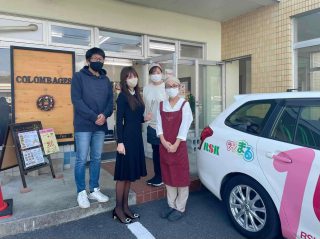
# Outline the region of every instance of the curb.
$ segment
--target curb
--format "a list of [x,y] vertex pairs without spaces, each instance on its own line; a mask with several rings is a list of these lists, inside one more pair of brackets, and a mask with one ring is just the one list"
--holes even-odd
[[[110,198],[110,201],[106,203],[99,203],[97,202],[91,203],[90,208],[86,209],[80,209],[78,206],[62,210],[60,210],[40,215],[32,217],[20,219],[19,220],[0,223],[0,238],[3,237],[32,231],[48,227],[55,226],[65,223],[85,218],[91,216],[110,211],[115,207],[115,198]],[[130,192],[129,197],[129,205],[136,205],[136,196],[134,192]]]

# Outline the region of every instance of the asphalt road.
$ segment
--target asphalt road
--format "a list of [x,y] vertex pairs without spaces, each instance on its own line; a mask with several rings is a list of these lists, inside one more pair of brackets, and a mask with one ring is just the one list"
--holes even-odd
[[[239,239],[243,238],[240,234],[235,231],[228,219],[222,203],[206,190],[190,194],[188,202],[186,216],[177,222],[169,222],[168,220],[160,218],[159,214],[167,203],[165,199],[134,206],[131,208],[142,216],[138,221],[157,239],[183,239],[195,238],[208,239]],[[103,238],[114,239],[135,239],[136,237],[125,225],[113,220],[110,212],[101,214],[76,221],[57,226],[31,232],[12,236],[4,238],[9,239],[41,239],[67,239],[71,238],[84,239],[99,239]]]

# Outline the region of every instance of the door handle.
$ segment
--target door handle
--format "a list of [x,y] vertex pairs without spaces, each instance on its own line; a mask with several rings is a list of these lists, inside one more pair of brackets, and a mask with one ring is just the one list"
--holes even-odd
[[267,152],[266,155],[266,157],[270,158],[271,159],[272,159],[286,163],[292,163],[292,160],[289,158],[285,156],[280,156],[270,152]]

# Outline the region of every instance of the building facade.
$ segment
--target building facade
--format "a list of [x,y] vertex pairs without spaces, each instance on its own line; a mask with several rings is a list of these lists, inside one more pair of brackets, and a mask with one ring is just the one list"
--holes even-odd
[[[177,13],[176,9],[164,10],[128,3],[118,0],[70,0],[62,1],[44,0],[12,1],[0,0],[0,97],[5,97],[10,105],[12,96],[10,46],[16,46],[71,51],[75,53],[75,69],[80,70],[85,63],[84,53],[90,48],[95,46],[104,49],[107,57],[105,67],[111,80],[117,85],[122,67],[132,65],[138,70],[141,87],[148,83],[148,65],[153,62],[161,63],[165,70],[165,75],[175,74],[183,83],[183,96],[193,104],[194,122],[188,135],[191,163],[195,163],[194,154],[201,130],[209,123],[227,106],[233,102],[234,95],[246,93],[269,92],[281,92],[292,89],[307,90],[320,90],[320,9],[320,0],[265,0],[266,6],[253,9],[239,16],[235,15],[231,19],[220,21]],[[64,164],[69,164],[73,146],[61,146],[61,152],[53,157],[64,158]],[[109,129],[114,131],[114,117],[110,117]],[[149,146],[145,144],[147,155],[151,152]],[[0,137],[5,135],[2,129]]]
[[320,28],[318,23],[320,19],[320,0],[281,0],[279,3],[264,7],[222,23],[222,60],[235,63],[239,58],[246,57],[251,58],[251,92],[282,92],[288,89],[296,89],[304,91],[315,90],[320,90],[319,65]]

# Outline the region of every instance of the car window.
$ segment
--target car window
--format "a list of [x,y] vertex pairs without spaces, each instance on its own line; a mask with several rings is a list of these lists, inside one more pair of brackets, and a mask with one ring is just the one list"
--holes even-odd
[[256,102],[251,102],[244,105],[239,108],[235,111],[226,119],[225,124],[228,126],[241,131],[256,135],[259,135],[263,129],[264,126],[272,107],[273,103],[269,102],[254,101]]
[[271,138],[274,139],[285,142],[292,143],[294,138],[297,121],[299,113],[299,107],[293,106],[287,106],[282,109],[282,110],[278,118],[274,127],[271,132]]
[[300,116],[298,122],[297,130],[295,140],[294,138],[294,143],[300,145],[318,149],[320,148],[320,106],[307,106],[301,108]]

